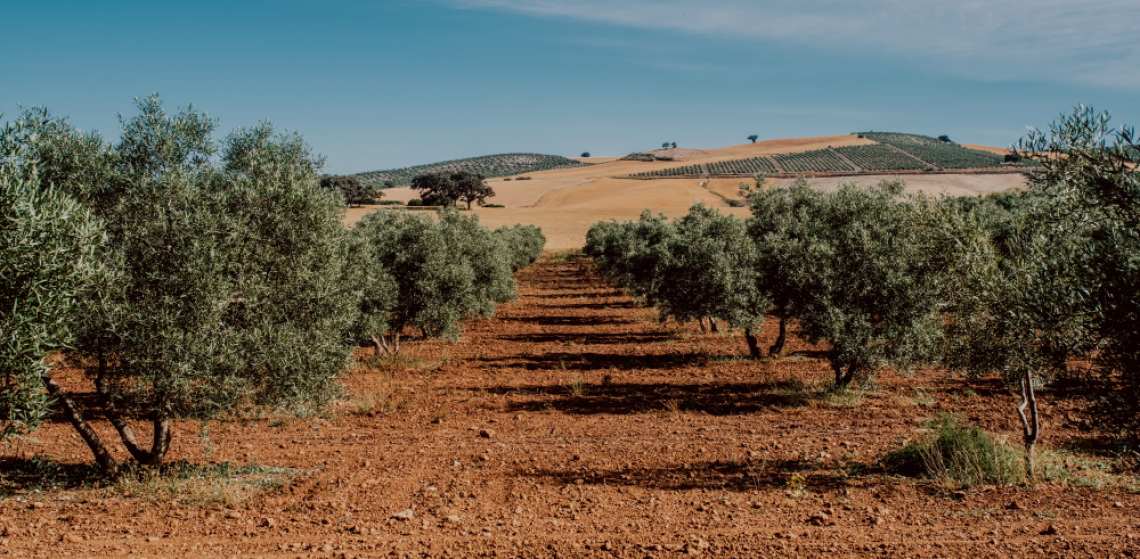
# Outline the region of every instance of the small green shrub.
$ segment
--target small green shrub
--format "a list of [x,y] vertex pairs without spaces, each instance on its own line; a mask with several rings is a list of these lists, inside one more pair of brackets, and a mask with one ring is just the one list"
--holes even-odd
[[961,425],[957,415],[941,415],[926,425],[930,430],[926,437],[909,442],[901,448],[890,452],[883,459],[884,468],[893,473],[910,477],[922,477],[963,486],[970,486],[982,484],[1012,484],[1024,480],[1024,462],[1021,450],[1002,442],[993,440],[983,429],[975,425]]
[[412,207],[417,207],[422,206],[424,205],[422,200],[418,198],[414,198],[412,199],[411,199],[407,202],[407,206]]

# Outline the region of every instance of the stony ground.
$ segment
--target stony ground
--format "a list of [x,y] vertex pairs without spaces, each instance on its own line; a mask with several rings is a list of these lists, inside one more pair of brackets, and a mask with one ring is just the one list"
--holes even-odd
[[884,371],[869,391],[827,393],[828,368],[816,348],[794,339],[782,359],[750,362],[741,336],[700,332],[695,324],[664,323],[595,276],[587,261],[545,261],[520,274],[521,299],[503,307],[493,320],[472,322],[460,343],[411,342],[400,360],[367,361],[347,379],[347,396],[327,417],[299,419],[251,415],[205,425],[180,423],[172,460],[187,460],[182,477],[139,475],[118,483],[86,478],[90,456],[64,423],[51,423],[32,440],[5,448],[0,479],[0,557],[680,557],[1131,557],[1140,546],[1140,497],[1128,491],[1128,473],[1108,475],[1099,456],[1068,450],[1088,443],[1078,402],[1045,398],[1045,445],[1069,471],[1057,481],[1026,486],[985,486],[970,488],[890,476],[877,465],[883,454],[918,434],[925,419],[952,411],[1000,436],[1017,437],[1014,398],[992,379],[969,381],[932,370],[905,377]]

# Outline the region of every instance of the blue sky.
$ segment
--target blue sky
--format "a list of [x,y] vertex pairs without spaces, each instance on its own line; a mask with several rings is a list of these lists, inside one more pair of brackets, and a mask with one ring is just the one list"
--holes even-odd
[[191,3],[39,0],[2,5],[0,109],[10,119],[23,106],[44,105],[79,127],[116,138],[119,114],[132,115],[134,99],[157,91],[170,111],[189,104],[218,118],[221,133],[264,120],[300,133],[327,161],[327,172],[350,173],[503,152],[616,155],[658,147],[665,141],[696,148],[743,144],[750,133],[765,139],[839,134],[867,130],[944,134],[959,142],[1006,147],[1024,134],[1026,125],[1043,126],[1080,102],[1111,111],[1117,124],[1140,124],[1140,3],[1133,0],[956,0],[800,0],[792,3],[751,0],[346,0],[202,1]]

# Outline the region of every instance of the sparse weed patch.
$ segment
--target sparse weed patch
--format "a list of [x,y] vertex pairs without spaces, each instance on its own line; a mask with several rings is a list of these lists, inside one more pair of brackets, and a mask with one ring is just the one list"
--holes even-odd
[[814,386],[804,382],[800,379],[794,378],[763,386],[753,395],[762,398],[766,396],[773,396],[777,399],[782,407],[797,408],[805,406],[812,395]]
[[677,399],[668,399],[663,402],[663,407],[662,414],[666,417],[675,420],[679,419],[683,416],[683,412],[681,409],[681,402]]
[[937,404],[937,400],[926,388],[920,387],[914,387],[914,395],[908,399],[911,404],[923,407],[933,406]]
[[746,362],[751,361],[750,357],[743,355],[713,355],[708,358],[709,363],[729,363]]
[[299,473],[294,470],[251,463],[239,466],[227,462],[209,465],[196,465],[183,460],[171,463],[156,469],[126,468],[115,483],[114,488],[126,496],[155,501],[194,505],[214,503],[225,505],[235,505],[243,503],[265,492],[287,484]]
[[387,413],[395,410],[395,406],[392,400],[392,392],[389,387],[384,386],[375,390],[361,394],[354,398],[351,403],[352,408],[355,413],[361,415],[367,415],[377,413]]
[[833,386],[824,392],[822,396],[822,403],[823,407],[831,409],[850,409],[859,407],[862,403],[864,394],[862,390],[853,388],[838,386]]
[[259,465],[255,463],[236,465],[228,462],[206,465],[198,465],[181,460],[153,468],[143,467],[134,462],[124,462],[115,478],[108,478],[93,464],[61,464],[48,455],[30,458],[5,461],[0,469],[0,499],[22,494],[77,489],[100,489],[127,497],[155,502],[194,505],[210,504],[235,505],[243,503],[269,490],[285,485],[302,472],[286,468]]
[[808,493],[806,477],[802,474],[793,474],[788,480],[785,485],[785,489],[788,496],[795,499],[805,497]]
[[569,387],[572,396],[577,397],[581,397],[584,395],[587,384],[585,379],[581,374],[577,374],[570,378]]
[[35,492],[92,487],[105,478],[95,465],[83,464],[61,464],[49,456],[37,456],[27,459],[6,459],[0,462],[0,499],[28,492]]
[[1117,489],[1130,493],[1139,493],[1140,489],[1135,477],[1127,474],[1132,468],[1123,459],[1094,459],[1084,458],[1065,451],[1058,452],[1042,451],[1037,458],[1037,466],[1041,476],[1052,481],[1060,481],[1083,487],[1095,489]]

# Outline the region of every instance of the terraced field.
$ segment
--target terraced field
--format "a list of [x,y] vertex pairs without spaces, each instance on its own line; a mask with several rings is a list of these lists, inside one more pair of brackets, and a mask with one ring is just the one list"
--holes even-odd
[[784,172],[797,173],[830,172],[853,172],[858,170],[842,158],[832,149],[824,149],[797,153],[776,155],[774,159]]
[[703,166],[694,164],[630,174],[634,178],[663,178],[688,176],[704,174],[723,177],[749,175],[760,173],[771,175],[815,174],[860,174],[867,173],[968,170],[972,172],[1013,172],[1035,167],[1036,161],[1006,161],[1005,153],[995,149],[985,150],[968,148],[959,144],[921,135],[898,133],[866,132],[850,136],[866,143],[860,144],[836,143],[835,147],[794,152],[770,153],[762,156],[736,159],[719,158],[706,161]]
[[1004,156],[985,151],[970,149],[955,143],[924,136],[911,134],[866,132],[859,135],[865,138],[900,149],[940,169],[978,169],[1012,167],[1028,167],[1035,166],[1035,162],[1006,163]]
[[719,175],[742,174],[752,174],[761,173],[770,174],[779,172],[770,157],[758,157],[747,159],[720,161],[708,164],[710,173]]
[[881,144],[874,145],[839,147],[834,150],[842,155],[864,170],[869,171],[916,170],[930,169],[931,166],[887,145]]
[[640,178],[647,177],[667,177],[691,175],[699,175],[705,173],[704,167],[700,165],[690,165],[666,169],[644,172],[633,175]]

